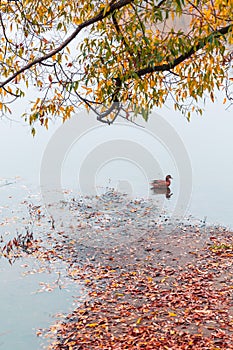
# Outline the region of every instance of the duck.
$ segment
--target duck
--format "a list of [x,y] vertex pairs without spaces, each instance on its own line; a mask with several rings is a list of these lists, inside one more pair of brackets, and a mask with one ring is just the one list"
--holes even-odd
[[152,189],[164,189],[169,188],[169,187],[171,183],[171,179],[173,179],[171,175],[167,175],[165,179],[166,180],[153,180],[151,184],[152,185]]

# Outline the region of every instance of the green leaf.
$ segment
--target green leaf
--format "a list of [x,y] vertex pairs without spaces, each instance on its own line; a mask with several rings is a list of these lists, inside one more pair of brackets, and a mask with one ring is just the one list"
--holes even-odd
[[60,22],[59,22],[57,26],[57,30],[60,30],[61,29],[63,24]]
[[33,137],[35,136],[36,132],[35,128],[34,127],[31,129],[31,133]]

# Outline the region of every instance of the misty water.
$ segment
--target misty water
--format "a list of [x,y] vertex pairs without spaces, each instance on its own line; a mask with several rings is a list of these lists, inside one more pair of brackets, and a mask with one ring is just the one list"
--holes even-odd
[[[232,206],[233,186],[232,182],[233,166],[232,152],[233,148],[232,132],[233,128],[232,112],[220,103],[208,104],[202,118],[194,116],[190,123],[172,110],[165,108],[152,115],[153,122],[146,127],[141,119],[136,120],[139,126],[121,121],[112,126],[100,125],[82,113],[72,122],[50,124],[49,131],[38,127],[36,137],[32,138],[29,127],[17,118],[17,112],[12,117],[13,121],[6,119],[1,120],[0,133],[0,158],[1,162],[0,181],[0,234],[7,238],[24,229],[28,219],[28,205],[47,204],[67,197],[79,195],[98,195],[112,188],[126,193],[133,198],[145,198],[157,202],[158,210],[156,216],[164,215],[185,220],[191,217],[193,221],[202,221],[214,225],[222,225],[233,228]],[[35,329],[46,327],[54,321],[54,315],[60,312],[67,312],[72,309],[73,297],[83,294],[78,286],[55,290],[51,292],[38,292],[41,281],[51,283],[58,278],[55,272],[44,272],[40,275],[34,274],[22,276],[29,261],[18,261],[11,266],[6,259],[0,258],[0,267],[1,295],[0,302],[0,348],[6,350],[41,349],[42,345],[35,335]],[[154,178],[161,178],[168,174],[173,176],[171,187],[172,196],[168,200],[164,194],[154,194],[150,188],[150,181]]]

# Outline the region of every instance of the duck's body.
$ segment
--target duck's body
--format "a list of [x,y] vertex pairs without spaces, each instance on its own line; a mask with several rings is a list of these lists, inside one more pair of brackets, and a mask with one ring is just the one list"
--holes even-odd
[[153,180],[151,184],[152,185],[152,189],[165,189],[169,187],[171,183],[171,179],[172,179],[171,175],[167,175],[165,179],[166,180]]

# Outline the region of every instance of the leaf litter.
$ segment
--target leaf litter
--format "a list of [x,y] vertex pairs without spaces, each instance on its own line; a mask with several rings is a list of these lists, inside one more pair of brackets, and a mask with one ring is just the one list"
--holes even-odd
[[[48,350],[137,349],[208,349],[212,350],[233,349],[233,275],[232,271],[233,243],[232,233],[223,227],[212,227],[188,220],[182,223],[178,221],[172,226],[166,216],[159,215],[155,203],[149,200],[131,200],[125,196],[116,192],[109,192],[101,197],[72,198],[59,204],[68,212],[69,222],[57,222],[40,206],[30,213],[34,221],[40,221],[41,234],[34,239],[34,233],[27,228],[24,234],[19,235],[9,242],[2,242],[1,254],[11,261],[25,254],[37,259],[43,264],[49,263],[55,270],[57,261],[64,262],[66,278],[72,283],[82,285],[85,291],[85,298],[75,300],[76,306],[72,313],[66,315],[49,329],[43,330],[39,329],[37,334],[50,339]],[[52,288],[41,282],[42,289],[50,291],[62,284],[62,276],[58,271],[58,277]],[[88,237],[85,241],[85,233]]]

